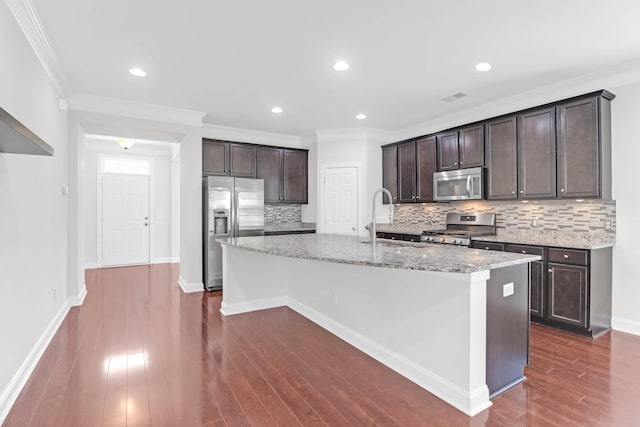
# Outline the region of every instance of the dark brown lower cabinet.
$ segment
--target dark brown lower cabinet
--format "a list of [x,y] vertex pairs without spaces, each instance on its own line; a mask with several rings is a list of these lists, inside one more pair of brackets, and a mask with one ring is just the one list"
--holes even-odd
[[[602,248],[589,250],[510,244],[505,244],[504,249],[510,252],[536,254],[543,257],[542,261],[531,262],[529,268],[530,306],[531,320],[594,338],[611,329],[612,287],[612,248]],[[471,247],[480,249],[499,250],[502,243],[478,241],[472,241]]]

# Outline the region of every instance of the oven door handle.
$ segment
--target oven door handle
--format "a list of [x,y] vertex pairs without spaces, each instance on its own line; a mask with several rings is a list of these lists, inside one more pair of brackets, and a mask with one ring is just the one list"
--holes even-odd
[[468,176],[467,179],[466,189],[468,197],[470,198],[471,196],[471,176]]

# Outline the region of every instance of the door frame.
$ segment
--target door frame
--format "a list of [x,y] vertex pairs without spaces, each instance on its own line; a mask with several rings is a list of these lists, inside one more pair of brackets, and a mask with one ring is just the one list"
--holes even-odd
[[359,236],[363,234],[360,228],[362,222],[360,216],[363,211],[363,190],[363,165],[359,162],[348,162],[342,163],[321,164],[318,173],[318,218],[319,220],[317,226],[318,233],[325,233],[325,217],[324,210],[325,202],[324,198],[325,182],[325,178],[327,169],[344,168],[355,168],[357,171],[357,178],[358,180],[356,188],[357,193],[356,196],[357,203],[356,210],[356,235]]
[[[149,174],[121,174],[119,175],[139,176],[149,176],[149,264],[153,264],[153,246],[154,242],[153,233],[154,227],[153,212],[155,212],[154,183],[154,159],[150,157],[112,154],[102,154],[98,154],[96,172],[97,170],[96,195],[97,206],[96,215],[96,226],[97,230],[96,239],[96,260],[97,268],[103,268],[103,228],[102,219],[103,197],[102,179],[103,173],[102,169],[103,159],[108,158],[144,160],[148,162],[149,166]],[[112,175],[118,175],[117,173],[106,173]]]

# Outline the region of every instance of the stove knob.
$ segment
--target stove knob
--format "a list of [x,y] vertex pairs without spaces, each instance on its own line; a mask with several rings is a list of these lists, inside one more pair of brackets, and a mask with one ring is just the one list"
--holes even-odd
[[445,238],[441,238],[440,237],[439,242],[444,243],[445,242]]
[[435,237],[432,236],[428,237],[428,241],[431,242],[435,241],[434,240],[434,238]]
[[455,244],[460,244],[461,242],[461,241],[457,239],[453,239],[452,243]]

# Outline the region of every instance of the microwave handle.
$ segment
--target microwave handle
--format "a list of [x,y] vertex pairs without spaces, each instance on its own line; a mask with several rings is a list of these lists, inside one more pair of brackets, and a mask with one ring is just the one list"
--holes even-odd
[[471,198],[471,176],[468,176],[467,179],[466,190],[469,198],[470,196]]

